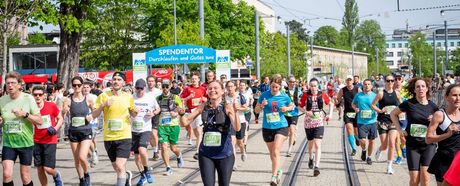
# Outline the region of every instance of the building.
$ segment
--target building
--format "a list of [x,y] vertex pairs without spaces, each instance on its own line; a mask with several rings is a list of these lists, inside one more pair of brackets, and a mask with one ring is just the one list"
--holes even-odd
[[256,10],[259,13],[260,19],[264,24],[265,28],[265,31],[272,33],[275,33],[276,31],[276,27],[275,29],[276,24],[276,20],[275,11],[268,5],[259,0],[232,0],[232,2],[236,4],[237,3],[241,1],[247,2],[246,3],[250,6],[254,6]]
[[51,45],[25,45],[11,46],[9,49],[9,64],[12,64],[13,70],[18,72],[21,74],[47,74],[56,73],[58,60],[59,46],[55,44]]
[[[388,67],[392,70],[401,70],[401,67],[408,65],[408,61],[410,57],[409,39],[411,34],[418,32],[424,33],[427,37],[426,41],[429,45],[433,46],[433,31],[421,30],[414,30],[410,31],[402,30],[395,30],[393,34],[391,39],[386,40],[386,63]],[[454,50],[460,46],[460,28],[453,28],[448,30],[448,50],[450,51]],[[445,47],[445,34],[444,29],[435,29],[436,35],[436,47],[440,50],[444,51]]]

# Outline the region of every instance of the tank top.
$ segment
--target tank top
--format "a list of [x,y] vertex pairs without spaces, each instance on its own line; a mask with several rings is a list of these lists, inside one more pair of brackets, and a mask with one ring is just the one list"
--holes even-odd
[[342,88],[343,97],[344,101],[344,112],[355,112],[351,105],[352,105],[353,100],[354,96],[358,93],[358,87],[354,86],[350,91],[346,86]]
[[[200,155],[202,155],[212,159],[221,159],[226,158],[233,155],[233,149],[231,137],[231,130],[233,130],[230,119],[226,114],[224,106],[220,105],[217,109],[213,109],[206,105],[202,113],[202,120],[204,125],[203,130],[203,136],[202,141],[200,145],[199,151]],[[215,135],[220,136],[218,139]]]
[[[455,132],[452,136],[443,140],[438,142],[438,149],[441,150],[449,150],[455,152],[457,152],[460,148],[460,134],[456,133]],[[448,129],[448,128],[451,124],[453,125],[455,124],[460,126],[460,120],[458,121],[452,121],[449,117],[444,109],[440,111],[443,112],[444,118],[442,122],[440,123],[436,129],[436,133],[439,135],[446,133],[447,133]]]
[[75,102],[73,99],[73,95],[69,98],[71,99],[70,112],[70,118],[71,122],[70,129],[74,130],[79,129],[91,129],[91,127],[85,117],[90,113],[90,110],[86,100],[86,96],[85,95],[83,101],[79,102]]
[[379,113],[378,116],[378,121],[387,123],[391,123],[390,112],[400,104],[396,93],[394,90],[392,93],[389,93],[385,90],[383,90],[383,95],[382,99],[378,102],[380,110],[386,107],[387,107],[387,112],[385,113]]

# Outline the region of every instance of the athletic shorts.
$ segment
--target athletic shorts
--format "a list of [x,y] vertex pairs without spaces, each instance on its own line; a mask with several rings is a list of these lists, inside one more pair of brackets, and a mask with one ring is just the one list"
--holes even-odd
[[56,162],[56,153],[57,145],[55,144],[37,144],[37,142],[34,146],[33,152],[34,162],[35,167],[44,166],[44,167],[55,168]]
[[241,123],[241,127],[239,131],[237,131],[235,135],[237,140],[241,140],[244,139],[246,132],[246,126],[247,124],[245,123]]
[[407,163],[409,171],[418,171],[420,170],[420,166],[429,166],[430,163],[434,155],[436,150],[436,146],[433,144],[431,144],[424,147],[412,147],[408,146],[406,147],[407,151]]
[[355,118],[349,118],[346,114],[346,112],[344,112],[343,120],[345,124],[350,123],[354,124],[353,125],[353,127],[358,127],[357,122]]
[[377,125],[379,135],[388,133],[389,130],[396,130],[396,127],[390,122],[391,123],[379,121],[378,120]]
[[306,136],[307,136],[307,140],[310,140],[308,141],[315,139],[322,139],[324,134],[324,126],[319,126],[321,127],[312,128],[308,128],[310,129],[305,128]]
[[152,129],[158,129],[159,122],[160,116],[160,114],[156,115],[155,114],[152,118]]
[[151,133],[151,131],[144,131],[146,132],[135,133],[137,132],[132,132],[132,141],[131,152],[132,150],[135,154],[139,154],[139,148],[142,147],[147,148],[150,143]]
[[376,138],[377,138],[377,128],[375,123],[372,124],[364,125],[359,124],[358,127],[358,138],[361,139],[368,139],[372,140]]
[[271,129],[267,129],[263,128],[262,130],[263,138],[265,142],[273,142],[277,134],[280,134],[287,137],[289,132],[288,127],[283,127],[285,128]]
[[298,117],[299,116],[291,116],[293,117],[289,116],[285,116],[286,119],[288,123],[288,125],[297,125]]
[[176,125],[174,126],[159,126],[158,131],[159,142],[162,143],[168,143],[172,145],[177,145],[179,139],[180,131],[180,126]]
[[19,156],[20,164],[23,165],[30,166],[32,163],[33,152],[34,146],[21,148],[12,148],[3,146],[2,153],[2,161],[5,160],[11,160],[15,162],[18,156]]
[[73,128],[69,129],[69,138],[70,142],[81,142],[85,140],[92,140],[93,138],[93,132],[91,128],[79,129],[71,129]]
[[120,139],[122,140],[108,141],[104,141],[104,145],[107,152],[107,154],[111,162],[115,162],[116,160],[116,158],[124,158],[128,159],[130,155],[131,146],[132,144],[132,140],[130,139]]

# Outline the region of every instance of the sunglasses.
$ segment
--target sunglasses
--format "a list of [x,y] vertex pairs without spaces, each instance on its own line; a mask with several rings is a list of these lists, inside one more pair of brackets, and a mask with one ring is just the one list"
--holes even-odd
[[396,80],[386,80],[387,83],[394,82]]
[[34,93],[33,96],[36,97],[38,96],[39,97],[43,96],[45,94],[41,93]]
[[136,87],[136,90],[144,90],[144,88],[140,87]]
[[72,87],[78,87],[78,88],[82,86],[82,84],[72,84]]
[[168,89],[169,87],[169,85],[162,85],[163,90],[164,89]]

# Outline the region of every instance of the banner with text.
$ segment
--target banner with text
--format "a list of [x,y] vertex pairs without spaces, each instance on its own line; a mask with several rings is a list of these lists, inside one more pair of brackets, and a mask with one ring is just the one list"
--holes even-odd
[[216,79],[220,79],[221,74],[222,75],[226,75],[228,81],[230,79],[231,75],[231,71],[230,54],[230,50],[216,50],[216,56],[217,60],[216,65]]
[[146,80],[148,72],[145,57],[146,57],[145,53],[133,53],[133,85],[138,79],[142,79]]
[[146,64],[173,64],[194,63],[212,63],[216,62],[216,50],[209,48],[201,46],[195,45],[172,45],[168,46],[159,48],[149,51],[145,53]]

